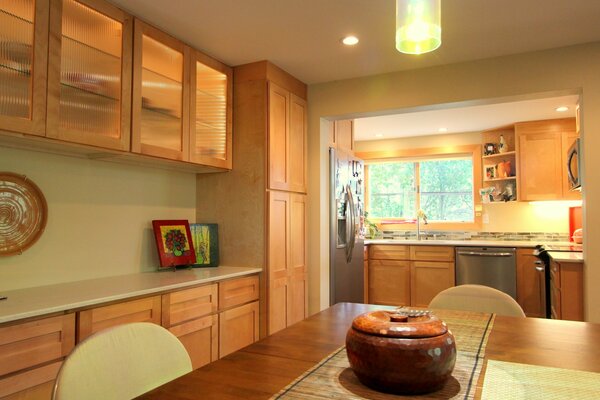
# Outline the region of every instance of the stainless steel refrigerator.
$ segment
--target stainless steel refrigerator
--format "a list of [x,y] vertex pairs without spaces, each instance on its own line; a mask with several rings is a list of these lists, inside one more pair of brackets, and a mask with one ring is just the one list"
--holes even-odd
[[330,160],[330,299],[331,305],[341,302],[351,302],[364,303],[364,232],[363,228],[364,200],[363,161],[354,157],[347,153],[330,148],[329,152]]

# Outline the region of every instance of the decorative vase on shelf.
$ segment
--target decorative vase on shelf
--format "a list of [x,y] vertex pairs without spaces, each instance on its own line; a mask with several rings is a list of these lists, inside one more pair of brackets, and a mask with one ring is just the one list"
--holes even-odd
[[500,142],[498,147],[499,149],[499,153],[505,153],[507,150],[507,146],[503,136],[502,134],[500,137]]

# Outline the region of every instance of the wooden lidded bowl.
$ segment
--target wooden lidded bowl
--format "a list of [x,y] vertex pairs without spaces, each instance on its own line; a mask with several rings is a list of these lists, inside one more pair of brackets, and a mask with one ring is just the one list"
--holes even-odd
[[445,323],[429,312],[411,310],[385,311],[381,310],[362,314],[354,319],[346,338],[346,349],[350,365],[361,383],[378,391],[401,394],[418,394],[431,392],[442,388],[452,373],[456,359],[455,339]]

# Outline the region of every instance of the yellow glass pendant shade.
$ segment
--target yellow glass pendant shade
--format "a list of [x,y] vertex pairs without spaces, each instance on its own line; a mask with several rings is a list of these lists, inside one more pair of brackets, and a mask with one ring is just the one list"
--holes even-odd
[[396,47],[398,51],[408,54],[423,54],[437,49],[441,44],[441,0],[397,0],[396,17]]

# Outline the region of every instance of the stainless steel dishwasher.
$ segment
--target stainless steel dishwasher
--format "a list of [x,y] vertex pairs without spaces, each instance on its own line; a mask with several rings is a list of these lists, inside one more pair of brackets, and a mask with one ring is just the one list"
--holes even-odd
[[456,285],[467,284],[476,284],[488,286],[495,288],[504,292],[516,299],[516,248],[486,247],[456,247]]

